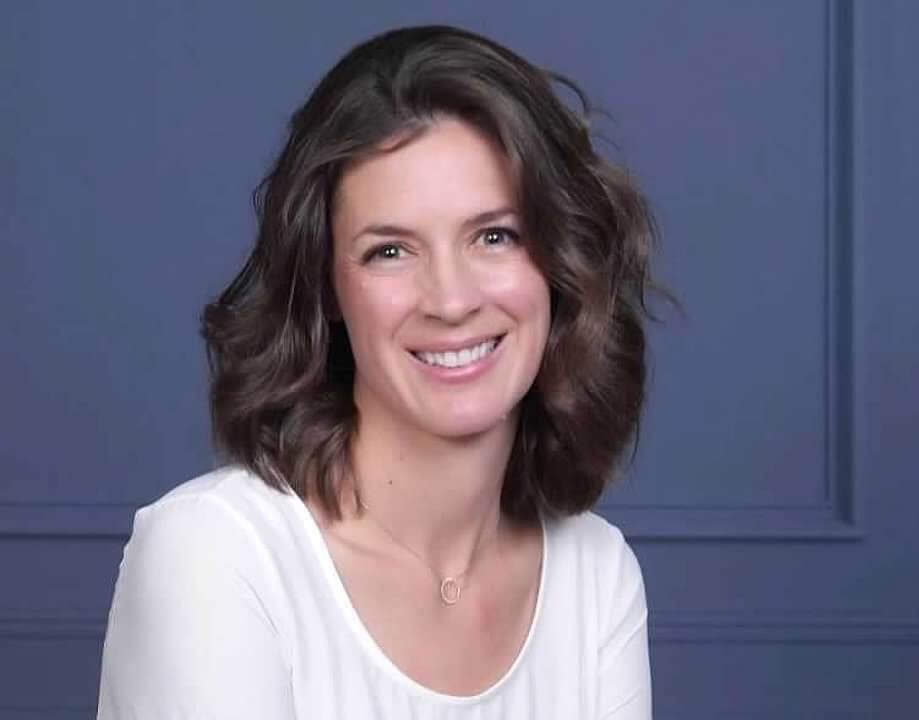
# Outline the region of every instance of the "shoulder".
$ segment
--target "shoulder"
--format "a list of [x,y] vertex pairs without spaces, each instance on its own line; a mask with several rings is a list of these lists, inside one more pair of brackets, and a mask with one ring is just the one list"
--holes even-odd
[[634,554],[620,529],[603,517],[593,512],[587,512],[580,514],[547,522],[547,531],[551,544],[584,557],[594,559],[606,563],[612,562],[621,563],[626,557]]
[[561,521],[556,528],[560,543],[571,554],[567,560],[579,568],[571,577],[570,587],[577,587],[579,623],[582,627],[583,651],[596,662],[598,717],[651,718],[651,685],[647,630],[648,624],[648,611],[642,572],[635,554],[620,529],[600,515],[589,512]]
[[199,500],[213,501],[237,508],[255,502],[271,502],[272,496],[285,497],[284,493],[268,486],[264,481],[243,467],[236,465],[227,465],[187,480],[174,487],[142,509],[156,509],[176,501]]
[[238,466],[225,466],[183,482],[148,504],[141,507],[135,513],[134,534],[152,525],[167,526],[174,530],[197,534],[204,530],[231,535],[249,531],[259,520],[271,516],[280,504],[288,502],[289,496],[269,486],[246,469]]
[[112,613],[119,618],[142,618],[144,626],[166,634],[165,628],[191,628],[221,616],[238,624],[276,626],[283,592],[267,541],[264,526],[258,519],[260,495],[269,491],[277,493],[246,471],[236,468],[223,468],[181,483],[161,497],[136,511],[131,534],[124,549],[116,583]]
[[[238,471],[223,469],[185,482],[135,513],[133,528],[119,567],[105,637],[100,695],[100,717],[259,717],[253,702],[285,704],[291,651],[286,613],[279,582],[265,558],[264,546],[238,494],[261,491],[246,488]],[[279,711],[271,717],[289,717]]]
[[258,569],[268,527],[278,517],[277,505],[286,501],[282,493],[269,487],[258,478],[242,468],[229,466],[199,476],[184,482],[135,512],[131,535],[125,550],[125,559],[144,569],[148,577],[179,573],[197,574],[207,569],[212,574],[218,567]]
[[552,521],[546,524],[550,551],[559,565],[580,568],[581,582],[588,582],[605,602],[615,603],[618,598],[631,598],[638,594],[643,595],[643,576],[637,557],[620,529],[602,516],[592,512],[586,512],[578,515]]

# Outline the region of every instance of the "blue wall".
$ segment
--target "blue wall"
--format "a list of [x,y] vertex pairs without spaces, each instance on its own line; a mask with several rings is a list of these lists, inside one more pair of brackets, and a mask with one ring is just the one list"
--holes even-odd
[[325,69],[357,41],[394,25],[445,21],[492,35],[531,59],[574,77],[613,118],[600,124],[608,154],[630,165],[652,198],[665,237],[658,271],[688,310],[652,331],[652,381],[639,455],[624,484],[611,492],[600,510],[627,532],[642,562],[649,588],[656,718],[902,718],[915,703],[919,676],[919,574],[916,563],[919,423],[919,255],[914,210],[919,192],[919,5],[908,0],[741,2],[549,2],[385,3],[139,1],[8,3],[0,27],[0,379],[0,718],[79,718],[94,712],[105,614],[133,509],[210,466],[203,350],[196,333],[199,309],[235,271],[254,235],[248,195],[280,144],[287,118]]

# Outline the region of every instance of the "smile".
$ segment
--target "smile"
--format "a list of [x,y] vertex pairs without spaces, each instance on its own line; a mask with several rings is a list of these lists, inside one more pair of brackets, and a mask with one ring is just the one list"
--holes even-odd
[[411,352],[417,359],[430,366],[452,368],[460,368],[474,363],[489,355],[495,350],[503,336],[493,338],[476,345],[454,351],[438,352]]

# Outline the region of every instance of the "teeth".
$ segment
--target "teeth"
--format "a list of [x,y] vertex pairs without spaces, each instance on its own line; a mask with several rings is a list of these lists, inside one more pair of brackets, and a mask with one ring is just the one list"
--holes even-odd
[[436,352],[422,352],[413,354],[428,365],[452,368],[462,367],[477,361],[492,352],[497,344],[497,337],[470,348],[464,348],[458,351]]

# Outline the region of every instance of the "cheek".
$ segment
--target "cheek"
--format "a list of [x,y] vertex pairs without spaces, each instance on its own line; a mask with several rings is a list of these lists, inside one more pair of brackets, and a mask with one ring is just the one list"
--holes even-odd
[[411,305],[411,293],[404,282],[398,282],[390,278],[363,278],[349,277],[339,283],[338,302],[353,345],[364,347],[373,345],[377,340],[389,337],[402,321]]
[[520,321],[533,324],[538,331],[547,332],[550,312],[550,292],[546,281],[536,268],[528,262],[521,265],[495,279],[492,289],[495,298],[504,306],[506,310]]

